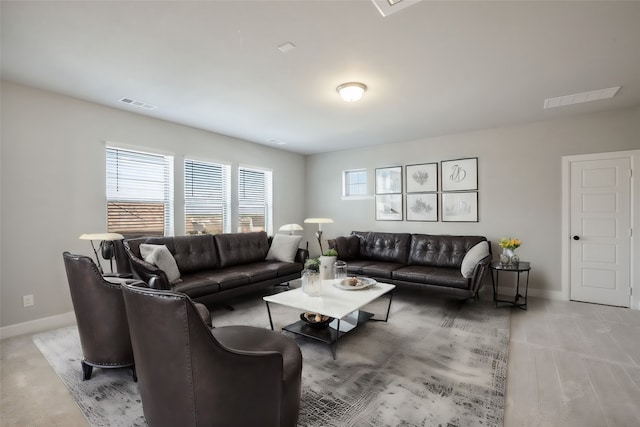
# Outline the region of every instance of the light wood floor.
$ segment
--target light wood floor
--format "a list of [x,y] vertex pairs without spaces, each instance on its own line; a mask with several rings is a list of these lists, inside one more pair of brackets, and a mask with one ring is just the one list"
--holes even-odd
[[[612,426],[631,427],[640,425],[640,311],[572,302],[562,302],[530,298],[528,311],[506,308],[499,309],[512,310],[505,417],[505,426],[566,426],[595,427]],[[33,343],[30,335],[4,339],[0,344],[1,426],[63,426],[67,427],[87,426],[87,422],[61,382]]]

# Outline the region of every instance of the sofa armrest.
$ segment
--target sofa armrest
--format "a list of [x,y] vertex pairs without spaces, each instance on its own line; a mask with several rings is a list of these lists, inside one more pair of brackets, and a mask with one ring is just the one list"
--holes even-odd
[[309,253],[308,249],[298,248],[295,258],[295,262],[299,263],[303,265],[304,265],[306,261],[309,257]]
[[470,279],[470,295],[475,296],[480,289],[482,285],[482,281],[484,277],[488,267],[492,259],[492,255],[489,254],[478,262],[475,267],[473,273],[472,277]]
[[156,266],[143,260],[135,255],[127,243],[125,242],[124,247],[135,277],[147,283],[150,288],[155,289],[170,290],[171,288],[169,281],[165,273]]

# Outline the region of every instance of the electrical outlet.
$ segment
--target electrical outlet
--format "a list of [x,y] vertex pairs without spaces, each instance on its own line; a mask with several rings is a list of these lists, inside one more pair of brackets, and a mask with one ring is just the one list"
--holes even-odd
[[34,297],[31,293],[30,295],[24,295],[23,298],[23,307],[27,307],[35,305],[34,304]]

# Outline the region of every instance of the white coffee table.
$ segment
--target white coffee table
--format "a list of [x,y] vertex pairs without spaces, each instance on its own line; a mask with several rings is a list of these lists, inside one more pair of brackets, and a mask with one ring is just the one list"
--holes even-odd
[[[334,287],[335,280],[323,280],[322,289],[319,296],[309,296],[299,288],[263,297],[267,307],[271,329],[274,330],[269,303],[274,303],[335,318],[326,328],[318,328],[310,325],[300,320],[282,328],[287,331],[327,343],[331,346],[334,359],[336,355],[338,339],[361,324],[369,320],[387,321],[389,314],[392,298],[392,291],[396,285],[379,282],[375,285],[366,289],[356,290],[344,290]],[[359,310],[364,306],[386,294],[390,295],[385,319],[372,319],[374,314]]]

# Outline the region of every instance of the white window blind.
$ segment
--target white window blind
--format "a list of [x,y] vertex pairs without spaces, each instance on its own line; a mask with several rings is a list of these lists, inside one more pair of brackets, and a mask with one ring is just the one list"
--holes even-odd
[[106,182],[108,231],[120,233],[128,237],[144,235],[173,235],[173,157],[112,147],[106,147]]
[[272,173],[268,171],[243,167],[240,167],[238,178],[238,220],[238,232],[265,231],[268,233],[272,233]]
[[184,166],[185,180],[185,209],[186,229],[188,233],[207,233],[216,234],[230,231],[230,221],[229,217],[230,205],[230,167],[227,165],[197,161],[187,159]]

